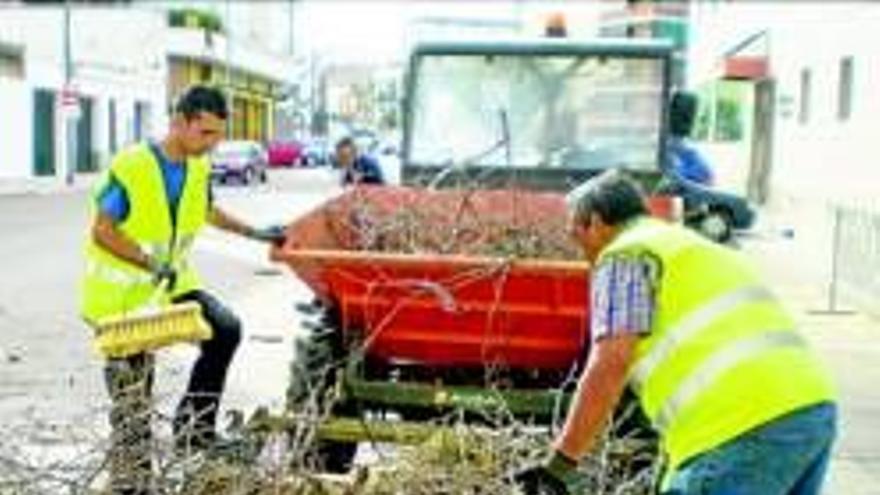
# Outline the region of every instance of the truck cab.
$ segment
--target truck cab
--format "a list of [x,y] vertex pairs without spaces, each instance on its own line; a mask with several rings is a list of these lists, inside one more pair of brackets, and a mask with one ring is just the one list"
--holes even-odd
[[408,69],[403,116],[402,183],[430,187],[522,188],[563,191],[609,168],[623,168],[651,188],[659,181],[665,144],[670,75],[671,45],[658,41],[600,39],[589,41],[552,38],[529,40],[422,43],[413,50]]

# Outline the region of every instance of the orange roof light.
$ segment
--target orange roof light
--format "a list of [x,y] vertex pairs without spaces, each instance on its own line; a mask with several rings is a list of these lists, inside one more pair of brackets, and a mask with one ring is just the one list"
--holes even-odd
[[566,20],[564,15],[558,12],[550,15],[547,20],[545,26],[545,36],[548,37],[561,38],[567,36]]

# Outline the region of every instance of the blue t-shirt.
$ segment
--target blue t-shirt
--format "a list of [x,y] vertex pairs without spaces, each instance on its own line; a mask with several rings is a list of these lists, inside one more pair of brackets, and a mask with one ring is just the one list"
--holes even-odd
[[671,138],[668,142],[668,148],[667,150],[673,171],[683,178],[703,185],[710,186],[713,182],[713,174],[711,168],[703,157],[692,145],[682,138]]
[[357,184],[384,184],[384,179],[380,165],[373,157],[366,155],[358,155],[355,159],[351,167],[344,172],[343,181],[344,185],[356,183]]
[[[175,219],[178,206],[181,198],[186,177],[186,166],[180,162],[174,162],[168,159],[157,144],[149,143],[150,148],[159,163],[162,174],[165,191]],[[118,180],[113,176],[99,195],[99,203],[101,211],[110,217],[117,224],[125,220],[129,212],[130,205],[127,192]]]

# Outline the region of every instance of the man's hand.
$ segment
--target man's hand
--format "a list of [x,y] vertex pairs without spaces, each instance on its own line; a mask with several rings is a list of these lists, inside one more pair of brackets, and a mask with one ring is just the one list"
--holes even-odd
[[568,487],[565,480],[576,470],[577,463],[558,452],[554,452],[547,461],[539,465],[524,470],[515,475],[514,480],[526,495],[569,495]]
[[279,225],[275,225],[267,227],[251,229],[247,236],[252,239],[280,246],[286,239],[285,227]]
[[149,270],[153,277],[153,283],[158,286],[164,283],[167,292],[173,291],[176,285],[177,277],[177,272],[169,263],[162,263],[155,260],[150,260],[149,265]]

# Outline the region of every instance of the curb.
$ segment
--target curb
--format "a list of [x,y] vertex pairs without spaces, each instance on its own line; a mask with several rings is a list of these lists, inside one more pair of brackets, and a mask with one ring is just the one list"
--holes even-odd
[[45,195],[75,193],[84,192],[90,190],[97,180],[100,173],[77,174],[74,178],[73,184],[69,185],[65,184],[59,177],[54,177],[37,178],[33,177],[25,178],[0,178],[0,197],[16,196]]

